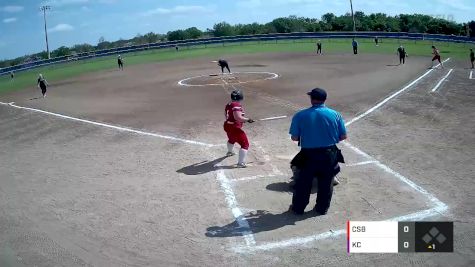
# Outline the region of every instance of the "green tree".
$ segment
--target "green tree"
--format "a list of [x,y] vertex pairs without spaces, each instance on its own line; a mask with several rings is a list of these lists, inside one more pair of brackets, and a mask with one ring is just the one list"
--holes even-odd
[[229,24],[230,23],[225,22],[221,22],[216,24],[213,26],[213,35],[216,37],[228,36],[232,36],[235,35],[234,27]]
[[111,48],[111,43],[107,41],[106,41],[104,37],[100,37],[98,42],[97,49],[100,50]]
[[203,36],[203,32],[195,27],[193,27],[186,29],[184,32],[185,36],[190,39],[195,39],[199,38]]
[[71,50],[67,47],[66,46],[62,46],[57,49],[52,51],[51,54],[52,57],[59,57],[66,56],[71,54]]
[[183,30],[177,30],[175,31],[171,31],[167,33],[167,39],[170,41],[184,40],[188,38]]
[[94,47],[91,45],[86,43],[84,44],[80,44],[74,45],[71,49],[78,53],[80,53],[89,52],[94,50]]
[[146,34],[142,37],[145,39],[146,43],[155,43],[159,41],[159,35],[152,32],[150,32]]
[[475,37],[475,21],[470,21],[468,24],[469,31],[470,37]]

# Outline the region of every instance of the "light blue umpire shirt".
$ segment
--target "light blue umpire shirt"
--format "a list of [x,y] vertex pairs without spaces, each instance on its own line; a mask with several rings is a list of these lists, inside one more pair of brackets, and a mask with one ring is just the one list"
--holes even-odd
[[339,143],[341,136],[346,135],[346,130],[345,123],[341,115],[336,111],[327,107],[323,104],[318,104],[304,110],[300,111],[294,115],[292,121],[289,133],[292,136],[300,138],[300,146],[303,148],[317,148],[328,147]]

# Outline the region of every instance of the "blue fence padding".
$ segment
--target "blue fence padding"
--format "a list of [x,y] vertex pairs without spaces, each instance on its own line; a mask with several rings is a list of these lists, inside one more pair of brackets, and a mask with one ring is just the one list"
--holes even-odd
[[49,65],[68,62],[72,60],[83,60],[114,55],[151,49],[159,49],[172,48],[176,46],[183,46],[204,45],[233,43],[259,41],[297,40],[299,39],[322,38],[372,38],[376,37],[383,38],[391,38],[407,40],[425,40],[443,42],[470,43],[475,45],[475,38],[471,38],[462,36],[456,36],[436,34],[409,33],[401,32],[307,32],[299,32],[295,33],[287,33],[265,34],[217,37],[213,37],[204,39],[197,39],[174,41],[136,45],[89,52],[79,53],[73,56],[66,56],[26,63],[6,68],[0,69],[0,75],[6,74],[12,71],[18,72]]

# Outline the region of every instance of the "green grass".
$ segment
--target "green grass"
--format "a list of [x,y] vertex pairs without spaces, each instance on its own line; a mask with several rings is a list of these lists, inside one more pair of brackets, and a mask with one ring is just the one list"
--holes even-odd
[[[196,58],[200,57],[213,59],[224,58],[229,55],[257,53],[288,52],[310,52],[315,50],[315,39],[311,40],[298,40],[294,41],[290,40],[258,42],[249,42],[229,44],[217,44],[205,46],[201,45],[189,48],[182,47],[178,53],[174,49],[152,50],[124,54],[125,63],[125,67],[132,65],[174,60]],[[48,81],[52,83],[84,74],[116,68],[116,56],[107,57],[55,65],[35,69],[28,71],[16,73],[14,81],[11,81],[9,75],[0,76],[0,93],[4,93],[36,86],[36,79],[38,74],[42,73]],[[379,47],[375,47],[373,41],[360,39],[359,50],[361,54],[369,53],[388,54],[395,54],[399,44],[398,40],[386,39],[381,43]],[[469,46],[465,44],[443,43],[434,43],[440,50],[444,58],[449,57],[460,59],[468,59],[468,54]],[[324,53],[351,53],[351,39],[322,39]],[[431,53],[430,45],[434,44],[428,41],[410,41],[402,40],[401,43],[405,46],[407,53],[411,56],[425,56],[429,57]]]

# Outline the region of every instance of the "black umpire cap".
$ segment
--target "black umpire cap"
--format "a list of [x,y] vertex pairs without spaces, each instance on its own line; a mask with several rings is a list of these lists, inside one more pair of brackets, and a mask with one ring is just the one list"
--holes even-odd
[[316,88],[307,93],[311,98],[313,100],[322,101],[326,101],[327,97],[327,95],[326,91],[320,88]]

